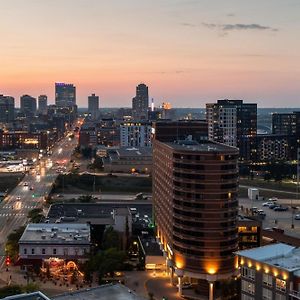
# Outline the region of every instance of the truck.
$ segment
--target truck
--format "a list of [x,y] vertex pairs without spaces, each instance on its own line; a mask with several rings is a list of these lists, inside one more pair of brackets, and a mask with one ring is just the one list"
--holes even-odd
[[259,190],[256,188],[248,188],[248,198],[253,201],[254,200],[259,200]]

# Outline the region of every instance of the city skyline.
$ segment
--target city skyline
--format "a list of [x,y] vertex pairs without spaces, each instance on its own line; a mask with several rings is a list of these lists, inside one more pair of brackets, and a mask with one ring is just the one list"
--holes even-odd
[[13,0],[1,2],[0,7],[3,15],[0,21],[0,30],[4,43],[0,49],[1,65],[0,84],[1,94],[14,96],[18,107],[20,95],[27,94],[36,97],[41,94],[48,94],[49,104],[54,102],[54,82],[71,82],[77,87],[78,107],[86,107],[88,94],[95,93],[101,97],[101,107],[129,107],[137,84],[143,82],[149,86],[149,97],[155,99],[156,105],[168,100],[175,107],[204,107],[205,103],[221,99],[242,99],[248,102],[255,102],[261,107],[296,107],[298,102],[300,71],[299,57],[300,41],[296,38],[300,23],[298,19],[299,1],[291,0],[258,1],[244,2],[232,0],[226,2],[202,0],[154,1],[112,1],[105,3],[101,1],[89,0],[88,5],[82,0],[39,1],[33,0],[24,1]]

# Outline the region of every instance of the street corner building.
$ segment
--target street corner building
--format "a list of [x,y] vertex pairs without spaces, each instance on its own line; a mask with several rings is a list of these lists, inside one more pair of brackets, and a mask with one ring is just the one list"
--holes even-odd
[[182,294],[183,280],[197,285],[200,292],[205,298],[213,299],[213,294],[218,293],[217,288],[222,280],[232,280],[237,274],[235,252],[238,247],[237,223],[238,205],[237,195],[238,187],[238,171],[237,162],[239,153],[237,148],[213,142],[206,141],[198,142],[191,139],[171,142],[154,141],[153,156],[153,190],[154,214],[157,231],[157,237],[166,258],[167,271],[170,275],[172,284],[177,277],[179,293]]

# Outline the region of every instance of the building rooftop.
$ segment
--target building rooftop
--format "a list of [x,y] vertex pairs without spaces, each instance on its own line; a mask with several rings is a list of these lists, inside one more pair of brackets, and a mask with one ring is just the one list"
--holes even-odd
[[71,223],[54,224],[40,223],[38,224],[28,224],[24,232],[19,241],[19,243],[36,243],[51,244],[55,243],[62,244],[90,244],[90,226],[87,224],[80,224],[76,223],[70,224]]
[[200,143],[194,140],[180,140],[172,143],[168,142],[169,143],[163,143],[165,144],[172,148],[176,150],[183,151],[207,152],[229,152],[238,151],[238,149],[234,147],[228,146],[224,144],[213,142],[208,141],[202,142]]
[[288,271],[296,271],[300,274],[300,249],[283,243],[278,243],[248,250],[245,250],[237,252],[238,255],[243,257],[252,259],[260,262],[265,263],[271,266],[278,267],[284,269]]
[[119,284],[113,285],[104,285],[99,287],[68,293],[54,297],[53,300],[141,300],[145,299],[139,296],[138,296],[133,292],[124,286]]
[[49,298],[42,293],[40,292],[32,292],[34,293],[22,294],[10,296],[3,298],[3,300],[50,300],[50,298]]

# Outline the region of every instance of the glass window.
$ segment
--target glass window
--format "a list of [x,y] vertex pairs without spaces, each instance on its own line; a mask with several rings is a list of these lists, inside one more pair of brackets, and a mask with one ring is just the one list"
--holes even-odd
[[272,290],[265,288],[263,288],[263,297],[261,298],[265,299],[270,300],[274,299],[272,297]]
[[33,247],[31,253],[34,254],[35,254],[35,249]]
[[55,247],[53,250],[53,254],[55,254],[56,256],[57,251]]
[[24,253],[26,256],[27,252],[27,248],[24,248]]
[[250,294],[253,294],[254,296],[255,292],[255,285],[253,283],[243,280],[242,281],[242,291],[244,291]]
[[242,294],[241,295],[241,300],[254,300],[254,297],[248,295]]
[[276,294],[275,300],[286,300],[286,295],[281,294],[277,293]]
[[42,249],[42,254],[45,254],[46,252],[45,248]]
[[263,283],[268,286],[272,286],[273,278],[271,275],[267,274],[264,273],[263,276]]
[[276,289],[278,290],[285,291],[286,289],[286,281],[284,280],[282,280],[278,278],[276,278]]
[[255,270],[253,269],[251,269],[247,267],[242,267],[242,276],[246,278],[248,278],[254,280],[255,278]]

